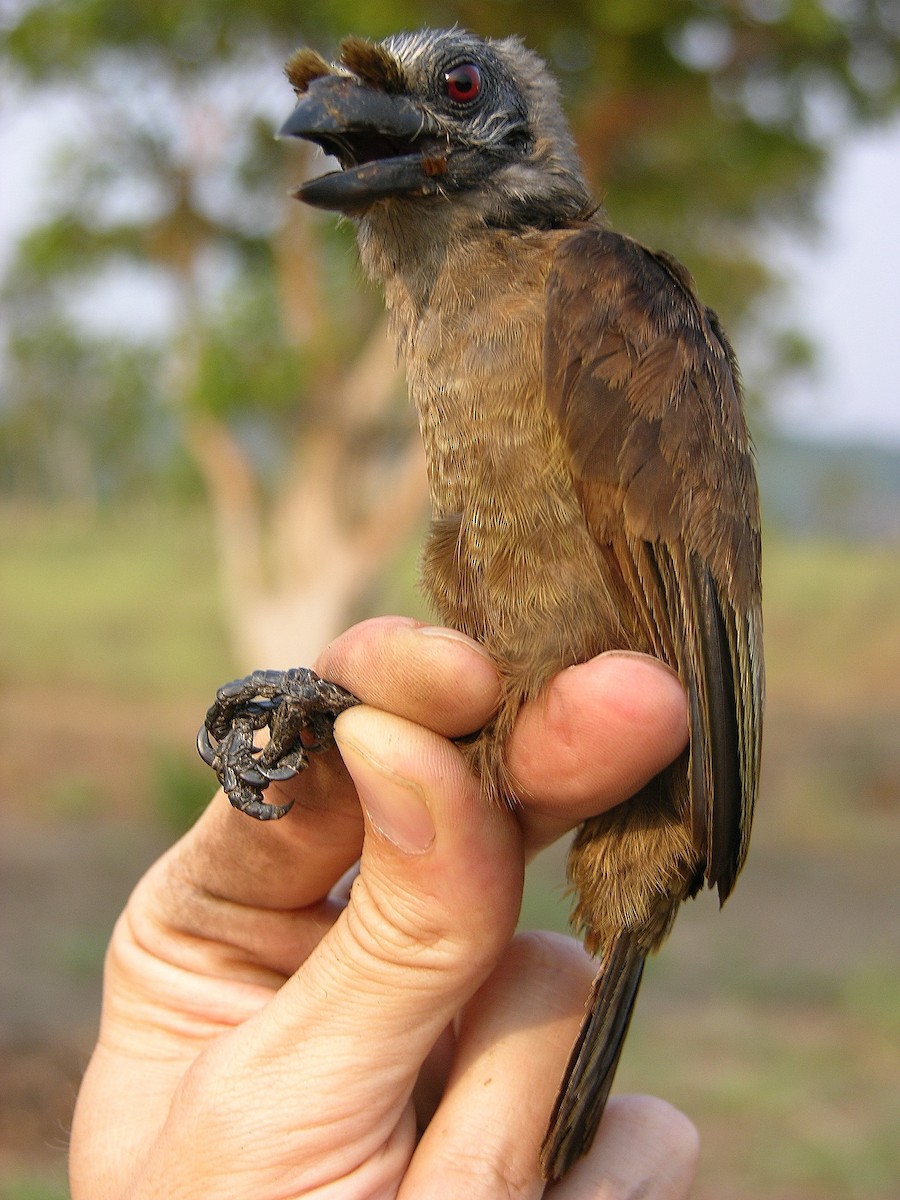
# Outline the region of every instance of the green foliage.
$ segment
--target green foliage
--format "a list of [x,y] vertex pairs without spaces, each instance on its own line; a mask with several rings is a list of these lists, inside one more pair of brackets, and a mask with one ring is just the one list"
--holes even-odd
[[[382,37],[398,29],[438,22],[452,25],[462,5],[423,4],[407,0],[345,0],[339,5],[332,0],[309,0],[301,8],[289,0],[233,0],[226,6],[213,0],[156,3],[151,0],[71,0],[61,3],[45,1],[29,5],[8,34],[8,47],[15,60],[37,80],[90,68],[99,48],[164,58],[170,68],[190,73],[214,60],[241,57],[259,40],[289,47],[306,39],[324,47],[343,34],[354,30],[367,36]],[[477,13],[468,14],[478,26]],[[487,4],[488,10],[504,6]]]
[[150,766],[150,798],[154,811],[168,830],[176,837],[184,833],[196,820],[209,802],[215,786],[215,779],[192,747],[184,749],[161,745],[152,755]]
[[64,1179],[46,1174],[28,1173],[9,1176],[0,1181],[0,1200],[69,1200],[69,1191]]
[[141,258],[140,230],[126,226],[105,229],[87,224],[81,213],[70,211],[28,232],[20,241],[13,270],[9,274],[5,290],[17,297],[45,288],[73,274],[89,272],[102,267],[114,256]]
[[281,331],[277,300],[272,284],[272,272],[270,263],[268,271],[244,272],[237,286],[227,293],[206,325],[198,345],[193,375],[184,398],[189,406],[221,415],[239,418],[264,407],[269,413],[290,417],[302,409],[306,378],[303,353],[287,341]]
[[31,325],[14,331],[10,340],[6,400],[0,402],[0,491],[33,498],[42,496],[91,506],[104,497],[147,489],[160,465],[171,456],[172,429],[160,418],[158,392],[159,357],[152,349],[108,338],[92,338],[76,330],[70,321],[50,312]]

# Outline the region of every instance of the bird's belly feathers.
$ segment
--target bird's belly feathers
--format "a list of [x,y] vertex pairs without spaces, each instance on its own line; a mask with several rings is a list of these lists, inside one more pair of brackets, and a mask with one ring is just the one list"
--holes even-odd
[[534,510],[523,504],[510,504],[502,488],[488,498],[482,493],[456,511],[435,517],[423,553],[423,587],[442,619],[483,643],[508,673],[528,672],[527,693],[535,691],[559,668],[590,657],[615,644],[616,619],[610,605],[596,546],[588,537],[582,521],[569,520],[562,504],[553,521],[533,520]]
[[605,581],[603,556],[586,525],[554,419],[544,405],[541,380],[542,292],[517,291],[516,312],[500,315],[491,329],[457,311],[450,318],[436,306],[419,328],[407,364],[410,388],[418,410],[426,452],[434,520],[423,553],[423,588],[442,619],[483,643],[491,651],[521,697],[534,693],[560,668],[621,643],[620,623]]

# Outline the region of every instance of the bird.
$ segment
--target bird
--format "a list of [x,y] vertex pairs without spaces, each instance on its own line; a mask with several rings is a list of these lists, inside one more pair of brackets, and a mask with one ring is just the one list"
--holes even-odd
[[500,704],[489,724],[461,746],[478,775],[486,803],[516,805],[523,799],[507,763],[508,740],[520,710],[562,669],[615,648],[652,654],[675,669],[688,696],[689,746],[679,759],[623,804],[580,825],[572,841],[567,869],[574,900],[572,922],[599,966],[541,1149],[540,1168],[546,1180],[560,1179],[592,1144],[615,1074],[647,956],[664,942],[681,903],[709,885],[724,903],[746,858],[759,777],[764,689],[758,492],[735,355],[715,313],[701,302],[689,272],[675,259],[615,230],[588,186],[555,80],[543,60],[518,38],[487,39],[458,27],[398,33],[380,41],[346,37],[334,63],[304,47],[285,66],[297,103],[279,135],[312,141],[337,160],[337,167],[300,185],[297,199],[355,221],[362,267],[381,287],[424,443],[432,514],[422,553],[421,586],[439,618],[485,646],[502,681]]

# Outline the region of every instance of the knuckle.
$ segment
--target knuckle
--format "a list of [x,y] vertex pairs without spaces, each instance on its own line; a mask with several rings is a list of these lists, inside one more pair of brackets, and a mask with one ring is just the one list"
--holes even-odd
[[458,1200],[462,1196],[477,1196],[481,1200],[533,1200],[539,1176],[536,1154],[531,1169],[511,1147],[508,1152],[491,1144],[484,1136],[468,1141],[465,1155],[444,1156],[444,1161],[436,1166],[432,1173],[433,1182],[429,1189],[429,1200]]
[[540,995],[543,1007],[561,1014],[572,1012],[579,1014],[583,1011],[586,992],[596,971],[596,964],[578,941],[565,935],[548,931],[530,931],[516,935],[504,955],[504,968],[516,976],[520,988]]
[[421,895],[394,887],[389,891],[370,885],[364,874],[354,881],[346,915],[347,929],[362,956],[373,963],[404,967],[414,966],[418,971],[469,978],[482,973],[485,960],[491,958],[484,948],[472,941],[453,935],[448,924],[437,921],[433,909]]
[[584,970],[590,970],[590,961],[577,940],[567,935],[546,930],[531,930],[517,934],[510,946],[510,953],[516,964],[526,970],[541,973],[550,971],[582,974]]

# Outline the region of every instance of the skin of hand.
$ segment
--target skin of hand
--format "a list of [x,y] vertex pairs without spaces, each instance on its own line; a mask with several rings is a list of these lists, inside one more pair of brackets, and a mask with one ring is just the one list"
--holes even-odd
[[[117,924],[107,954],[100,1037],[79,1095],[73,1128],[70,1171],[73,1200],[205,1199],[322,1200],[518,1198],[679,1200],[688,1196],[697,1159],[697,1136],[687,1117],[652,1097],[619,1096],[610,1103],[594,1146],[561,1183],[541,1182],[537,1153],[594,970],[574,940],[547,934],[514,935],[526,859],[589,815],[625,800],[683,749],[687,736],[686,702],[679,681],[667,668],[642,656],[615,652],[559,673],[539,700],[522,709],[508,757],[523,800],[518,811],[488,809],[453,739],[478,730],[498,704],[499,680],[488,657],[464,635],[401,618],[382,618],[356,626],[326,649],[315,668],[364,701],[339,717],[335,732],[340,752],[322,754],[275,798],[297,800],[288,817],[272,824],[249,821],[218,796],[195,825],[140,881]],[[359,861],[349,892],[338,881]]]

